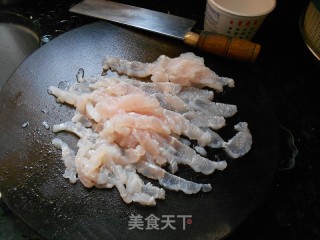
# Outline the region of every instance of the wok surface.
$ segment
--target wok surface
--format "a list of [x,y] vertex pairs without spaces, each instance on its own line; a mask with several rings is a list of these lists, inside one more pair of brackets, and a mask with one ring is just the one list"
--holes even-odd
[[[112,55],[131,60],[151,62],[163,54],[173,57],[191,50],[179,41],[120,27],[106,22],[96,22],[68,32],[45,45],[35,52],[18,68],[5,85],[0,97],[0,192],[10,208],[40,234],[49,239],[123,239],[130,235],[130,239],[173,239],[177,238],[196,239],[219,239],[231,233],[252,211],[265,195],[271,183],[278,164],[278,126],[268,94],[259,79],[259,75],[252,67],[229,62],[196,52],[197,55],[204,56],[206,65],[221,75],[234,78],[237,86],[218,96],[220,102],[237,104],[239,113],[226,123],[229,127],[240,121],[247,121],[254,139],[251,151],[241,159],[228,161],[228,166],[225,171],[206,176],[195,173],[183,166],[177,174],[188,179],[205,183],[210,182],[213,187],[212,191],[189,196],[182,193],[166,190],[166,200],[158,201],[156,207],[144,207],[137,204],[124,204],[116,189],[86,189],[79,182],[73,185],[63,178],[64,166],[60,158],[60,152],[52,146],[51,141],[55,136],[50,129],[45,129],[42,123],[46,121],[50,126],[57,123],[68,121],[73,115],[74,110],[67,106],[56,103],[55,98],[47,93],[48,87],[68,84],[74,82],[78,68],[84,68],[86,76],[99,75],[102,69],[101,62],[106,55]],[[128,230],[129,216],[139,214],[145,218],[153,214],[162,220],[164,215],[173,215],[175,230],[168,228],[161,230]],[[187,224],[184,231],[182,221],[177,215],[192,215],[192,224]],[[59,137],[74,145],[77,139],[69,134],[59,133]],[[29,127],[21,128],[28,121]],[[209,159],[214,159],[214,155],[209,155]]]

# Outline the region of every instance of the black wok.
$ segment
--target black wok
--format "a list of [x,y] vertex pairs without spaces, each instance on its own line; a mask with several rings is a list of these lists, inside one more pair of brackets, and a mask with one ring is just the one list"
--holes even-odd
[[[144,207],[137,204],[124,204],[116,189],[104,190],[84,188],[79,182],[73,185],[62,177],[64,167],[60,157],[60,152],[52,146],[51,141],[55,135],[41,124],[46,121],[50,126],[71,119],[74,110],[67,106],[55,103],[55,98],[47,93],[47,88],[52,85],[56,86],[73,82],[79,68],[84,68],[86,76],[101,74],[101,59],[107,55],[116,55],[130,60],[153,61],[162,54],[173,57],[193,49],[181,45],[179,41],[117,26],[104,22],[97,22],[68,32],[42,47],[29,57],[13,74],[1,92],[0,105],[0,191],[9,207],[41,235],[50,239],[217,239],[227,236],[248,216],[264,197],[271,183],[278,164],[278,125],[267,93],[259,79],[259,72],[255,71],[254,66],[243,65],[195,52],[204,57],[206,64],[220,75],[235,78],[236,87],[217,96],[218,101],[237,104],[239,113],[227,122],[231,129],[234,122],[247,121],[253,136],[252,150],[240,160],[228,160],[228,168],[222,172],[216,172],[209,176],[194,173],[184,166],[179,171],[179,175],[198,182],[210,182],[213,187],[212,191],[189,196],[180,192],[166,191],[166,199],[158,202],[156,207]],[[150,230],[129,229],[129,218],[139,214],[145,219],[152,214],[163,220],[165,215],[172,215],[176,229]],[[60,132],[60,137],[74,144],[77,138]],[[190,215],[184,229],[182,219],[177,215]],[[28,126],[23,129],[22,124],[29,122]],[[212,154],[209,158],[214,159]]]

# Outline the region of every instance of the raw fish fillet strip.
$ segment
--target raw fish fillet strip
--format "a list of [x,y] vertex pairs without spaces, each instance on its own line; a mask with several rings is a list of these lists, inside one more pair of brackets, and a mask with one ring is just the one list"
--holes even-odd
[[[203,89],[198,89],[193,86],[184,86],[171,82],[144,82],[124,77],[111,77],[105,76],[85,79],[83,75],[83,70],[80,69],[77,78],[78,82],[63,90],[53,86],[49,87],[49,93],[55,96],[58,102],[70,104],[77,108],[71,121],[54,125],[53,132],[68,131],[74,133],[80,138],[77,144],[78,149],[76,154],[67,144],[58,138],[53,139],[53,145],[62,150],[62,158],[66,167],[64,177],[74,183],[79,179],[85,187],[109,188],[116,187],[125,203],[137,202],[143,205],[156,205],[156,199],[165,199],[165,190],[149,183],[144,183],[137,173],[158,181],[161,186],[176,191],[182,191],[187,194],[193,194],[200,191],[207,192],[211,190],[211,185],[192,182],[174,175],[178,170],[178,164],[189,165],[193,170],[207,175],[212,173],[216,170],[224,170],[227,166],[226,161],[211,161],[205,157],[206,153],[205,147],[222,148],[230,157],[235,158],[241,157],[251,149],[252,139],[247,123],[241,122],[235,126],[236,135],[226,142],[213,130],[225,126],[225,117],[229,117],[236,113],[236,106],[232,105],[212,102],[213,92]],[[199,143],[193,149],[186,137]],[[164,171],[163,166],[167,166],[171,173]]]
[[[227,104],[212,102],[213,98],[213,91],[191,87],[186,87],[180,88],[176,87],[177,84],[168,82],[164,83],[152,83],[121,77],[120,80],[127,83],[138,87],[143,90],[149,95],[157,98],[163,108],[180,113],[198,127],[208,127],[215,130],[219,129],[225,125],[225,120],[224,118],[233,116],[237,111],[236,105]],[[173,92],[172,89],[176,89]]]
[[133,77],[145,78],[151,76],[151,80],[154,82],[170,82],[178,84],[182,86],[209,87],[221,92],[222,92],[224,86],[234,87],[234,82],[232,79],[224,77],[220,77],[210,69],[204,65],[204,59],[192,53],[185,53],[176,58],[172,58],[162,55],[153,63],[143,63],[135,61],[129,61],[121,59],[117,57],[108,57],[103,60],[103,68],[105,71],[109,69],[128,76]]

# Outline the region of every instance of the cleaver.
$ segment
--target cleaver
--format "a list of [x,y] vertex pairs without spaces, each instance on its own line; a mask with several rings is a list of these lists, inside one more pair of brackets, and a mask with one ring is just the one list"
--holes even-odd
[[231,59],[247,62],[255,62],[259,54],[261,47],[260,45],[244,39],[234,38],[206,31],[202,31],[198,34],[191,31],[196,22],[193,20],[160,12],[106,0],[83,0],[83,1],[73,6],[69,11],[76,13],[109,21],[118,23],[157,33],[182,40],[186,44],[196,48],[205,52]]

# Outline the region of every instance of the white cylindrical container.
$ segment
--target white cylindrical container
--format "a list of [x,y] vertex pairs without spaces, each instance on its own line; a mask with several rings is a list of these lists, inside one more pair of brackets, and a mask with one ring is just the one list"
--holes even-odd
[[276,0],[207,0],[205,15],[204,26],[204,30],[214,32],[232,37],[237,37],[242,39],[246,39],[250,40],[255,34],[261,25],[266,16],[275,8],[276,4]]

